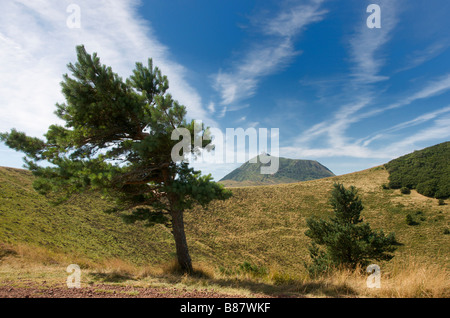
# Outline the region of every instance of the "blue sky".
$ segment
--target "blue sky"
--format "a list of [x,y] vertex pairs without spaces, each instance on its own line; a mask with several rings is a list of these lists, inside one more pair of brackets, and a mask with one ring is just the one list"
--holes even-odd
[[[150,56],[168,77],[172,95],[188,108],[188,118],[200,120],[225,132],[225,128],[279,128],[280,155],[289,158],[317,160],[339,175],[370,168],[407,153],[449,140],[450,134],[450,30],[450,2],[445,0],[370,0],[236,1],[203,0],[99,1],[6,0],[2,2],[0,25],[0,131],[7,131],[14,127],[31,135],[41,137],[51,123],[59,122],[53,113],[56,102],[63,102],[59,84],[69,62],[75,60],[75,45],[84,44],[89,52],[97,52],[103,62],[124,77],[129,77],[136,61],[145,62]],[[201,164],[196,167],[218,180],[240,164]],[[22,155],[0,144],[0,166],[22,167]],[[365,11],[371,3],[381,7],[381,28],[368,28],[366,21],[370,14]],[[75,3],[80,9],[80,28],[69,28],[67,6]]]

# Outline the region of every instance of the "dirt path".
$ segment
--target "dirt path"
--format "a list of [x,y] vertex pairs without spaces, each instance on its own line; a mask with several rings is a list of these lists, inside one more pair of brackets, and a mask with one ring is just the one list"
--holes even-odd
[[242,296],[231,295],[205,290],[191,290],[171,288],[164,288],[121,286],[97,284],[76,289],[70,289],[65,286],[49,286],[44,283],[41,285],[34,283],[27,283],[27,285],[19,287],[0,286],[0,298],[237,298]]

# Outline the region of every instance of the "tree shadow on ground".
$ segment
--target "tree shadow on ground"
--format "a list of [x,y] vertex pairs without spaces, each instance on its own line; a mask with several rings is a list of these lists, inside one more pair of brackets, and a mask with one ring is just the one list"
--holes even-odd
[[230,287],[248,290],[256,294],[262,294],[273,297],[287,298],[294,297],[298,297],[298,298],[315,296],[336,297],[353,297],[357,296],[357,292],[346,284],[336,285],[324,282],[299,282],[295,281],[287,283],[273,284],[248,280],[212,279],[213,283],[223,287]]
[[14,250],[2,244],[0,246],[0,261],[4,258],[8,257],[9,256],[13,256],[17,255],[17,252]]
[[[248,291],[253,294],[271,297],[284,298],[324,297],[342,298],[347,297],[358,297],[358,293],[351,287],[345,283],[339,284],[334,284],[323,281],[313,281],[307,282],[292,280],[278,284],[261,281],[256,279],[240,278],[233,277],[215,278],[204,275],[193,275],[192,276],[166,275],[159,278],[171,284],[183,283],[189,285],[210,287],[217,286],[225,289],[227,288]],[[188,276],[189,282],[185,281]]]
[[135,279],[132,275],[128,274],[113,272],[107,273],[99,272],[95,272],[93,273],[89,273],[89,277],[90,276],[96,281],[100,281],[106,283],[119,283],[131,280],[135,280]]

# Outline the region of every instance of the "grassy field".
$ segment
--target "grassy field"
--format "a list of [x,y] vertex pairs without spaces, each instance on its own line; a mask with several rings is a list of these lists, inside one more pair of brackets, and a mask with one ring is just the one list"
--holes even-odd
[[[104,283],[132,286],[151,286],[214,290],[222,293],[250,297],[254,295],[286,296],[413,297],[448,297],[450,288],[449,269],[450,235],[449,202],[439,206],[438,200],[422,196],[413,190],[409,195],[400,194],[400,190],[384,190],[382,185],[388,183],[388,173],[382,166],[347,175],[293,184],[254,187],[232,188],[233,196],[229,201],[212,203],[207,209],[197,208],[186,213],[186,232],[192,258],[200,275],[192,277],[178,275],[172,265],[175,248],[170,230],[161,225],[146,229],[142,224],[126,225],[118,218],[101,212],[108,205],[95,194],[78,196],[62,206],[54,207],[31,189],[32,175],[27,171],[0,167],[0,285],[18,284],[22,281],[64,282],[67,275],[65,268],[70,264],[79,264],[83,269],[83,283],[89,285]],[[359,189],[365,208],[362,215],[373,229],[383,229],[385,233],[395,232],[400,244],[392,262],[379,264],[382,272],[382,288],[378,290],[366,289],[366,274],[341,270],[330,276],[311,280],[304,269],[304,262],[308,260],[307,246],[310,240],[304,235],[308,216],[325,218],[332,215],[327,198],[334,182],[340,182],[347,186],[354,185]],[[414,225],[408,225],[405,218],[409,214],[414,220]]]

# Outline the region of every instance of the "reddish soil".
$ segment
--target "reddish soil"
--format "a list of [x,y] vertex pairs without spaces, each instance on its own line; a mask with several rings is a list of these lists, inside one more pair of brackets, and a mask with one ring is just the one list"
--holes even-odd
[[49,286],[44,283],[38,284],[29,282],[25,286],[15,287],[13,283],[12,286],[0,286],[0,298],[237,298],[242,298],[242,296],[231,295],[205,290],[191,290],[171,288],[165,288],[120,286],[99,284],[84,286],[79,289],[70,289],[63,285],[59,286]]

